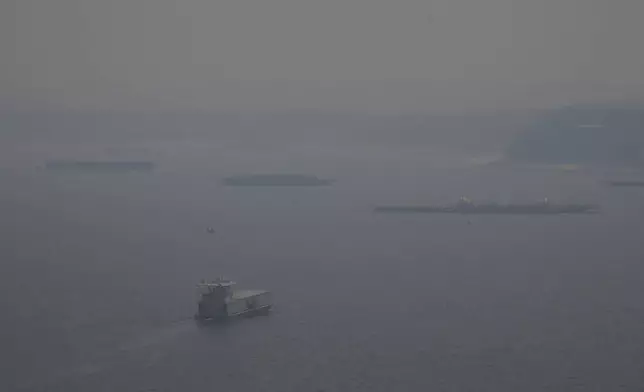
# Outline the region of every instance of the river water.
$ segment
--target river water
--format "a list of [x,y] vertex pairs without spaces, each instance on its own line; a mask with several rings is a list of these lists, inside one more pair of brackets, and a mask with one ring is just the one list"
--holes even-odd
[[[472,154],[424,145],[383,145],[310,141],[274,142],[208,136],[164,138],[147,137],[103,140],[23,137],[2,145],[0,207],[0,389],[8,391],[193,391],[204,390],[297,392],[312,391],[642,391],[644,381],[644,189],[610,189],[602,184],[608,173],[598,170],[559,171],[545,168],[476,167]],[[600,203],[602,214],[586,216],[493,216],[375,215],[370,210],[375,204],[452,202],[464,194],[475,200],[530,201],[548,196],[551,201]],[[270,315],[212,327],[199,327],[191,319],[196,307],[195,282],[223,274],[236,279],[241,287],[273,290],[276,309]],[[218,182],[223,176],[251,172],[307,172],[338,180],[332,187],[294,188],[228,188]],[[158,165],[151,173],[50,173],[41,166],[48,159],[150,159]]]

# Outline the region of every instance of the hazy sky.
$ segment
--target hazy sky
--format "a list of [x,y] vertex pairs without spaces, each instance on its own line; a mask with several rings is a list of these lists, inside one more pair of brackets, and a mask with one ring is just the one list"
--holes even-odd
[[612,99],[644,93],[644,22],[644,1],[638,0],[180,0],[5,0],[0,6],[0,106],[23,109],[56,108],[119,110],[164,110],[168,109],[227,110],[303,108],[407,111],[464,110],[543,106],[578,99]]

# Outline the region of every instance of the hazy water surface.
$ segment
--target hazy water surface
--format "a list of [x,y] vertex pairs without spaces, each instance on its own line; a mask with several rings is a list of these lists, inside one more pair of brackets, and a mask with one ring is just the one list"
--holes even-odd
[[[428,146],[383,145],[298,140],[276,143],[258,139],[202,137],[196,139],[140,137],[123,140],[20,140],[3,144],[0,201],[0,351],[2,390],[39,391],[165,391],[219,389],[233,391],[605,391],[612,390],[641,391],[644,386],[644,242],[644,190],[604,188],[602,173],[476,167],[472,155]],[[602,203],[603,213],[595,216],[543,217],[381,216],[370,213],[376,203],[448,203],[462,195],[485,200],[528,201],[547,196],[552,200]],[[224,273],[236,279],[242,287],[272,289],[276,304],[273,315],[202,329],[189,320],[195,309],[194,282]],[[333,187],[297,188],[227,188],[217,183],[221,177],[243,172],[304,172],[338,180]],[[153,160],[158,166],[153,173],[104,174],[48,172],[41,167],[46,160],[99,158]]]

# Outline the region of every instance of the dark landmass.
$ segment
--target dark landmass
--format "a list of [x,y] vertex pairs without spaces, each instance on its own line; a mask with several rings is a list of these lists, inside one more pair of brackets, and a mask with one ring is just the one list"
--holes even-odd
[[544,113],[525,131],[511,143],[506,152],[506,156],[513,162],[560,164],[570,163],[583,164],[607,164],[640,165],[644,162],[644,106],[587,105],[566,107]]
[[154,163],[145,161],[54,161],[46,163],[46,167],[48,170],[61,171],[80,171],[103,172],[113,173],[113,172],[152,171],[155,167]]
[[295,174],[258,174],[254,175],[244,175],[228,177],[223,180],[223,184],[230,186],[324,186],[333,184],[333,180],[321,179],[313,175]]

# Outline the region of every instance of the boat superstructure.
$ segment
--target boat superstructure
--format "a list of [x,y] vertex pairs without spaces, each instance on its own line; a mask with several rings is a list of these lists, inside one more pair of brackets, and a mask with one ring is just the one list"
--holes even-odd
[[203,281],[197,285],[199,297],[197,313],[194,317],[199,320],[221,320],[236,317],[245,316],[249,316],[266,313],[271,309],[272,305],[271,293],[264,290],[235,290],[236,282],[223,278],[219,278],[209,282]]

